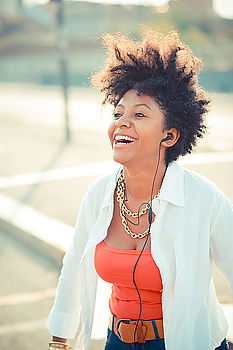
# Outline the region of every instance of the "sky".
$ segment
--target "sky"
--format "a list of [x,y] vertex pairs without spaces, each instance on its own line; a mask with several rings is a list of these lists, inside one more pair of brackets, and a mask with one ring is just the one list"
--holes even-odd
[[[219,15],[225,18],[233,19],[233,0],[213,0],[213,7],[215,12]],[[139,4],[144,5],[149,5],[160,6],[165,4],[170,0],[89,0],[89,2],[94,2],[99,3],[99,2],[112,4],[110,3],[129,5]],[[29,5],[38,4],[43,4],[48,2],[50,0],[24,0],[24,3]]]

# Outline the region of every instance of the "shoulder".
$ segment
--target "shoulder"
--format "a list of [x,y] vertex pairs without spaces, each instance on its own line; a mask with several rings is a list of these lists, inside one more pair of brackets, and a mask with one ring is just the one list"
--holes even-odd
[[182,167],[184,176],[184,188],[187,194],[193,193],[202,200],[207,201],[205,200],[210,201],[210,205],[215,203],[216,204],[222,201],[224,198],[227,199],[226,196],[214,182],[208,178],[196,172]]
[[90,196],[104,195],[107,189],[108,188],[113,187],[111,186],[115,183],[114,178],[115,180],[115,173],[108,173],[110,174],[100,176],[93,181],[90,185],[89,187],[89,191],[88,191]]
[[116,184],[117,178],[119,171],[119,167],[115,168],[110,172],[97,178],[90,184],[87,192],[86,197],[87,198],[89,203],[94,207],[99,207],[105,205],[103,204],[109,205],[112,201],[112,197]]

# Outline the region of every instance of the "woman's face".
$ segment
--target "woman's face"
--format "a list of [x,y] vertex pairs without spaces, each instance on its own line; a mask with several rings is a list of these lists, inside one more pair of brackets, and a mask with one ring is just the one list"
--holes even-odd
[[[135,165],[149,165],[151,161],[154,163],[158,156],[159,146],[161,140],[166,137],[166,130],[163,130],[164,115],[158,104],[150,97],[146,95],[141,95],[141,97],[137,91],[133,89],[128,91],[127,91],[113,111],[113,118],[109,127],[108,132],[113,151],[113,160],[124,165],[135,163]],[[163,160],[162,153],[161,155],[161,161]]]

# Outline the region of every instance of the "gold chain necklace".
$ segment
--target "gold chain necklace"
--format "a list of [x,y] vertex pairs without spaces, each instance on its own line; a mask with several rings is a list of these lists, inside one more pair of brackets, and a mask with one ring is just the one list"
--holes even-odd
[[[142,233],[138,233],[138,234],[131,231],[128,225],[127,219],[125,217],[126,215],[130,216],[134,218],[138,218],[143,215],[146,214],[150,207],[149,203],[138,213],[139,212],[134,213],[129,210],[126,206],[124,202],[125,194],[125,182],[124,177],[123,170],[122,170],[118,179],[117,183],[116,198],[119,203],[120,211],[120,215],[122,220],[122,224],[126,233],[130,235],[133,238],[143,238],[148,234],[149,230],[149,228],[148,228]],[[154,197],[158,197],[160,193],[160,190],[157,195]]]

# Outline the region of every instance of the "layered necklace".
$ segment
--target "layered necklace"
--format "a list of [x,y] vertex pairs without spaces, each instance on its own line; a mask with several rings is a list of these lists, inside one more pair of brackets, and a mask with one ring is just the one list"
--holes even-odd
[[[126,190],[125,181],[124,176],[123,169],[122,169],[119,177],[117,182],[116,193],[116,198],[120,208],[120,215],[124,229],[128,235],[129,235],[133,238],[144,238],[149,232],[149,228],[148,228],[142,233],[136,233],[132,232],[128,225],[128,221],[135,225],[139,225],[133,223],[125,217],[127,216],[127,215],[133,218],[137,218],[139,223],[139,218],[147,213],[150,207],[150,203],[145,203],[145,205],[139,212],[135,212],[135,213],[130,211],[125,204]],[[160,193],[160,190],[157,195],[154,198],[158,197]]]

